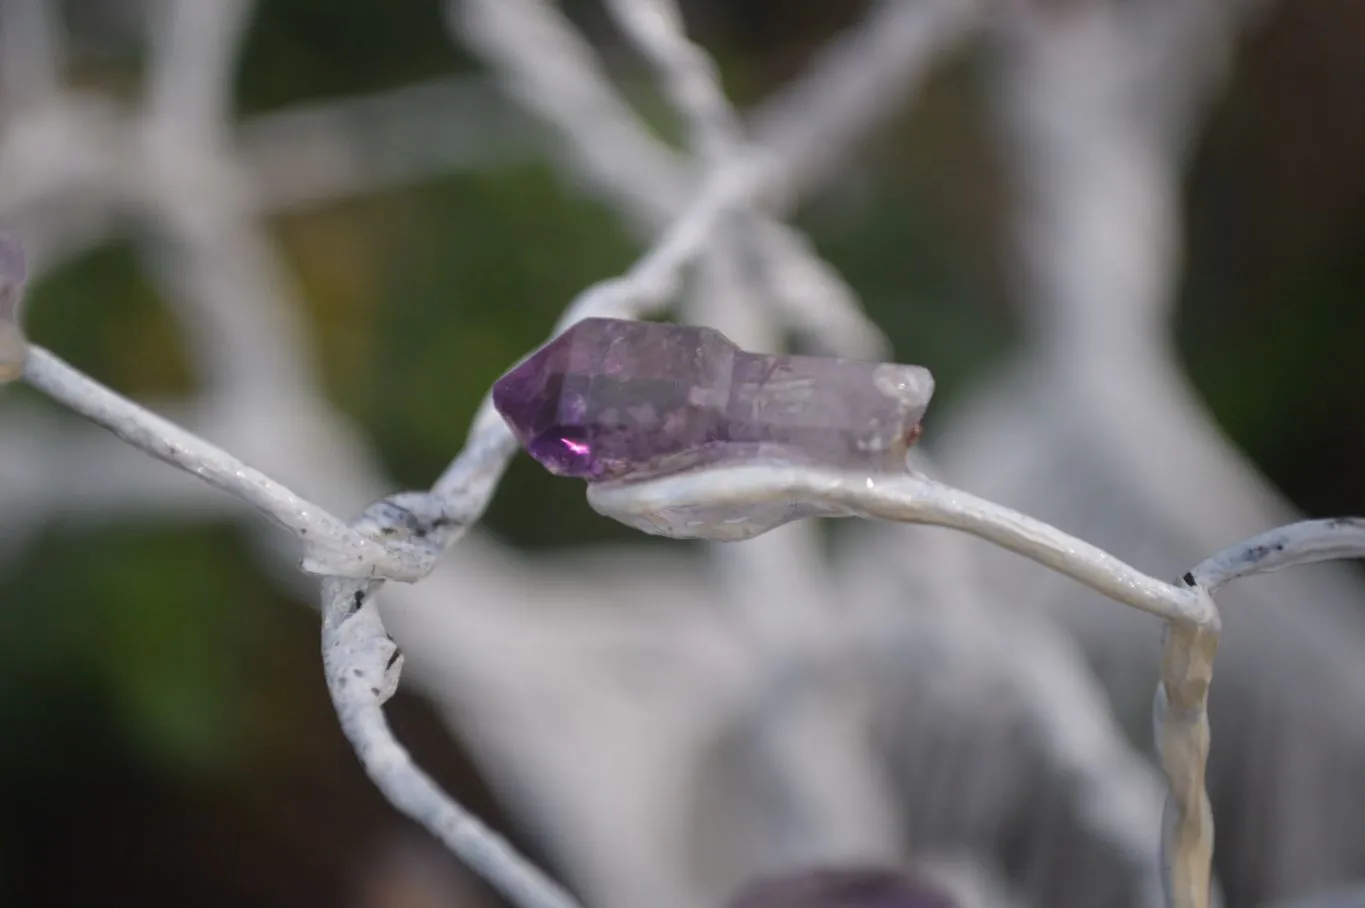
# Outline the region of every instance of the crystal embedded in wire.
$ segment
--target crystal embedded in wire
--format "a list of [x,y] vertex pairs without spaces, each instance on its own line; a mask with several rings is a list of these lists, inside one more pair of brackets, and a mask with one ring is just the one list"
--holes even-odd
[[578,322],[501,378],[493,388],[493,402],[527,452],[554,474],[600,480],[651,475],[714,461],[763,458],[878,471],[900,468],[933,392],[933,378],[923,367],[866,363],[842,359],[748,353],[711,328],[598,318]]

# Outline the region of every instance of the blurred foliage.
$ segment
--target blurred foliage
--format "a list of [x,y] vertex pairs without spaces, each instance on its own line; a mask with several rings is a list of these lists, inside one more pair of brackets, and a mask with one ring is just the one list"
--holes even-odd
[[234,538],[236,531],[225,528],[175,529],[132,526],[108,532],[53,531],[42,538],[6,582],[4,600],[13,606],[0,611],[0,637],[6,645],[0,663],[0,713],[11,733],[0,740],[0,761],[11,777],[45,773],[84,754],[87,734],[107,735],[165,772],[204,772],[239,762],[249,737],[243,702],[253,694],[239,675],[247,650],[269,642],[270,616],[279,598],[252,569]]
[[423,0],[389,0],[380,15],[367,3],[338,3],[327,0],[272,0],[257,6],[243,54],[239,57],[237,90],[238,110],[245,114],[307,99],[357,94],[398,87],[417,80],[445,75],[468,60],[460,48],[451,41],[443,21],[442,4]]
[[1302,508],[1314,514],[1360,513],[1365,503],[1365,359],[1358,354],[1365,334],[1365,122],[1354,86],[1365,84],[1365,57],[1359,51],[1365,30],[1365,7],[1338,0],[1286,5],[1244,47],[1232,84],[1211,117],[1189,178],[1187,265],[1179,314],[1179,341],[1192,378],[1227,431]]
[[[311,619],[262,574],[234,528],[129,525],[49,529],[0,580],[0,796],[0,904],[12,904],[6,889],[30,894],[27,830],[39,818],[92,809],[91,780],[115,781],[145,799],[185,784],[229,789],[260,772],[262,748],[278,763],[350,759],[334,732],[322,757],[310,736],[326,718]],[[1365,117],[1353,124],[1340,87],[1365,84],[1358,55],[1314,56],[1327,37],[1304,8],[1340,8],[1337,0],[1313,0],[1253,40],[1190,170],[1188,258],[1177,334],[1192,379],[1233,438],[1301,505],[1315,514],[1365,511],[1365,357],[1356,354],[1365,330]],[[397,486],[429,484],[460,446],[474,410],[492,380],[542,339],[565,304],[586,285],[622,270],[640,250],[614,214],[540,166],[452,175],[379,198],[347,201],[280,221],[274,228],[305,292],[329,394],[368,433]],[[945,72],[798,221],[859,293],[904,360],[929,364],[940,380],[936,408],[943,408],[1012,342],[1009,284],[998,236],[1002,189],[983,130],[980,100],[968,61]],[[239,68],[239,108],[249,113],[304,99],[376,90],[470,66],[449,41],[434,1],[399,0],[377,15],[368,4],[273,0],[261,5]],[[42,279],[29,306],[30,334],[100,379],[129,394],[152,397],[185,390],[194,380],[171,319],[139,271],[129,245],[94,250]],[[855,17],[860,4],[699,2],[692,4],[703,40],[720,51],[728,84],[749,101],[788,77],[833,30]],[[488,518],[491,530],[522,546],[541,547],[637,536],[589,511],[577,483],[555,481],[522,457],[507,475]],[[1322,139],[1296,110],[1311,94],[1316,118],[1343,125],[1335,144]],[[373,797],[356,775],[318,798],[349,803]],[[611,37],[593,3],[567,4],[598,41]],[[128,80],[137,62],[126,55],[100,61],[102,80]],[[284,834],[265,808],[236,835]],[[297,838],[316,835],[324,817],[292,819]],[[1302,84],[1285,82],[1303,58],[1317,67]],[[675,130],[652,101],[648,103],[662,133]],[[180,810],[232,810],[188,799]]]
[[29,292],[24,325],[30,338],[60,352],[70,363],[131,397],[166,395],[188,391],[194,387],[192,370],[180,345],[177,326],[145,278],[128,243],[102,246],[44,276]]

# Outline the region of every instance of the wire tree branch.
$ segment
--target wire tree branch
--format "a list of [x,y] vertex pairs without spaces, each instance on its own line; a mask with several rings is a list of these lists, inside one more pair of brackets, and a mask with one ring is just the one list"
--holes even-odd
[[[823,513],[938,524],[964,530],[1045,564],[1118,600],[1188,627],[1205,628],[1217,617],[1194,591],[1149,578],[1108,554],[1027,517],[913,475],[869,477],[790,467],[752,467],[711,470],[640,484],[610,484],[591,487],[588,499],[596,509],[650,532],[659,532],[658,515],[680,508],[731,512],[770,503],[815,505]],[[234,491],[303,536],[309,516],[320,520],[311,529],[333,539],[353,540],[354,534],[258,474],[76,373],[45,351],[33,351],[25,378],[50,394],[152,454]],[[469,444],[437,483],[431,496],[409,495],[378,504],[357,526],[362,537],[378,532],[432,551],[450,544],[481,515],[515,447],[506,428],[486,404],[476,419]],[[559,330],[588,315],[638,316],[659,309],[677,290],[683,268],[702,251],[718,220],[762,185],[750,161],[719,172],[686,215],[624,277],[594,286],[579,296],[560,321]],[[388,771],[373,760],[390,760],[397,745],[384,727],[358,721],[347,730],[351,735],[385,735],[356,745],[372,776]],[[1201,703],[1189,660],[1168,658],[1163,684],[1180,697],[1180,719]],[[328,683],[339,708],[355,695],[341,688],[346,666],[337,649],[343,618],[324,625],[325,647],[335,655]],[[385,632],[376,615],[348,629],[346,653],[372,653]],[[449,804],[434,813],[415,810],[407,800],[397,805],[439,834],[454,805]],[[1182,817],[1199,813],[1187,799],[1203,797],[1201,761],[1196,786],[1173,790]],[[1174,755],[1170,765],[1186,768],[1207,746]],[[371,685],[377,710],[388,683]],[[341,609],[339,595],[333,588],[329,609]],[[688,535],[705,535],[706,524],[688,528]],[[1196,822],[1196,834],[1209,824]]]
[[385,630],[372,597],[376,584],[332,579],[323,582],[323,658],[325,677],[343,730],[370,777],[391,804],[429,830],[460,859],[519,908],[580,908],[575,898],[519,854],[509,844],[441,790],[415,763],[393,734],[384,717],[382,706],[397,690],[403,658]]
[[1299,522],[1272,530],[1226,549],[1200,563],[1187,577],[1187,581],[1213,592],[1227,583],[1240,578],[1295,566],[1331,560],[1356,559],[1365,558],[1365,520],[1358,518],[1335,518]]
[[[882,601],[888,614],[866,628],[894,658],[899,671],[912,673],[908,685],[917,692],[931,686],[942,690],[949,721],[970,725],[1002,700],[1013,703],[1054,776],[1067,780],[1084,834],[1096,836],[1116,852],[1123,871],[1125,903],[1146,908],[1166,905],[1159,853],[1164,781],[1119,727],[1111,705],[1078,647],[1063,630],[1016,603],[1001,603],[989,592],[981,556],[987,553],[974,537],[926,526],[910,528],[863,527],[837,582],[837,589],[853,591],[848,599]],[[1001,807],[1010,774],[1022,772],[1027,758],[1016,750],[1005,756],[998,740],[982,741],[980,762],[964,771],[956,797],[932,759],[934,733],[945,733],[934,721],[922,728],[910,718],[924,709],[906,708],[903,689],[892,687],[892,708],[910,724],[904,735],[902,770],[917,781],[910,788],[932,807],[928,816],[915,816],[915,827],[943,825],[956,831]],[[1055,855],[1076,847],[1073,838],[1036,843]],[[915,451],[911,468],[930,469],[924,454]],[[1031,815],[1025,821],[1042,822],[1056,834],[1053,822]],[[1013,741],[1016,733],[1004,728],[998,737]],[[916,658],[931,652],[938,658]]]
[[184,133],[206,137],[215,136],[229,124],[232,82],[239,41],[243,38],[255,0],[159,0],[165,11],[154,20],[156,49],[149,87],[149,107],[153,117],[163,120]]
[[1213,833],[1212,816],[1204,784],[1209,738],[1207,699],[1221,619],[1204,589],[1167,583],[1145,575],[1103,551],[1026,516],[916,475],[867,476],[811,467],[758,465],[711,468],[648,481],[597,484],[589,488],[589,502],[600,512],[647,532],[677,537],[732,538],[747,514],[757,514],[746,530],[755,535],[796,517],[847,516],[939,525],[967,532],[1043,564],[1120,602],[1156,615],[1170,623],[1155,709],[1158,745],[1170,787],[1163,846],[1169,901],[1174,908],[1207,908],[1209,903]]
[[142,111],[134,130],[140,154],[133,163],[137,192],[131,201],[136,213],[152,222],[151,236],[141,244],[149,270],[172,304],[193,353],[191,360],[203,372],[212,398],[246,401],[309,393],[312,381],[311,352],[294,314],[300,307],[286,304],[289,282],[282,264],[253,221],[249,202],[251,179],[228,147],[229,100],[237,45],[243,39],[251,0],[161,0],[168,5],[155,36],[157,52]]
[[[726,103],[708,60],[681,32],[681,16],[651,6],[637,14],[628,3],[615,8],[618,18],[660,74],[695,138],[704,134],[708,158],[691,168],[675,149],[659,140],[614,87],[583,41],[558,11],[542,0],[451,0],[448,10],[454,30],[487,59],[520,100],[566,140],[563,146],[574,171],[621,209],[627,219],[652,238],[667,227],[688,203],[688,193],[721,151],[766,157],[769,187],[749,203],[755,211],[743,233],[774,291],[773,300],[783,316],[821,347],[842,356],[879,359],[888,348],[884,336],[862,314],[853,293],[797,232],[774,218],[795,205],[798,195],[778,189],[786,184],[783,149],[744,142],[737,115],[716,109]],[[914,45],[913,52],[940,53],[950,44]],[[916,85],[913,79],[902,88],[908,94]],[[613,140],[619,134],[629,135],[629,141]]]
[[988,6],[976,0],[883,0],[871,8],[855,29],[830,44],[805,72],[757,110],[749,120],[757,143],[771,150],[780,159],[786,197],[799,198],[826,181],[867,133],[893,115],[914,92],[934,64],[957,48],[973,31]]
[[745,141],[738,117],[721,89],[715,64],[702,49],[687,39],[680,11],[672,0],[607,0],[607,6],[628,37],[645,54],[659,74],[665,94],[687,124],[690,144],[702,166],[713,166],[743,148]]
[[[1040,521],[913,473],[869,475],[819,467],[767,464],[719,467],[688,472],[642,482],[595,483],[589,487],[589,502],[599,512],[646,532],[680,538],[707,538],[720,531],[719,523],[765,503],[809,505],[823,516],[849,516],[910,523],[927,523],[964,531],[1024,556],[1123,603],[1176,623],[1199,624],[1209,620],[1208,603],[1191,589],[1152,578],[1103,551]],[[689,515],[716,515],[714,519],[694,524],[673,519],[672,513],[685,509]]]
[[[550,6],[537,0],[464,0],[449,7],[457,28],[494,61],[521,101],[567,137],[579,171],[657,240],[626,274],[586,289],[568,306],[555,331],[587,316],[644,317],[661,312],[681,292],[685,270],[713,254],[734,227],[770,269],[763,283],[797,325],[832,328],[850,350],[875,336],[842,283],[777,216],[829,171],[839,154],[905,97],[940,52],[968,31],[977,6],[965,0],[884,0],[858,30],[828,52],[812,72],[757,117],[750,142],[705,53],[687,40],[677,8],[664,0],[609,0],[618,20],[659,72],[666,94],[688,125],[693,162],[654,138],[601,74],[591,50]],[[17,377],[148,454],[239,498],[303,541],[305,570],[322,575],[324,670],[341,725],[369,775],[394,806],[423,825],[520,908],[578,908],[575,899],[443,792],[413,762],[386,724],[382,708],[399,684],[402,661],[373,601],[386,579],[417,580],[482,516],[517,445],[486,398],[464,448],[429,490],[380,499],[351,525],[217,447],[121,396],[22,338],[17,313],[22,274],[0,257],[0,381]],[[759,463],[715,467],[647,481],[591,485],[590,506],[646,533],[717,540],[755,536],[802,516],[841,516],[942,526],[980,537],[1169,623],[1154,715],[1161,760],[1170,788],[1163,835],[1167,899],[1174,908],[1208,908],[1214,827],[1204,780],[1209,744],[1207,702],[1221,619],[1210,593],[1232,579],[1301,563],[1365,555],[1365,520],[1349,519],[1295,524],[1254,538],[1204,561],[1179,584],[1161,581],[1046,523],[912,472],[870,476],[814,467]],[[250,178],[224,149],[232,65],[251,5],[247,0],[165,0],[146,107],[134,127],[148,162],[90,165],[82,174],[115,201],[143,206],[168,243],[191,253],[189,266],[164,269],[165,286],[183,291],[203,354],[212,360],[212,324],[232,336],[210,379],[236,400],[267,387],[308,394],[307,368],[285,361],[302,349],[287,319],[274,321],[263,301],[282,298],[283,274],[248,216],[269,206],[249,193]],[[14,0],[0,18],[11,104],[55,93],[61,53],[48,21],[52,7],[37,0]],[[67,119],[93,135],[116,136],[103,120],[82,113]],[[269,346],[271,369],[248,368],[250,350]],[[193,180],[213,204],[176,191]],[[71,175],[45,170],[57,186]],[[237,284],[232,270],[259,276]],[[258,305],[232,306],[243,295]]]
[[[716,241],[717,254],[735,259],[728,271],[755,270],[763,289],[756,301],[773,309],[772,316],[802,332],[819,347],[839,355],[872,359],[886,358],[890,346],[878,328],[864,315],[855,294],[797,231],[767,216],[755,201],[746,209],[735,214],[735,229]],[[744,158],[757,147],[746,138],[744,125],[725,95],[716,66],[703,49],[687,39],[680,10],[671,0],[613,0],[608,4],[620,26],[655,68],[665,93],[686,124],[691,146],[702,169],[713,169]],[[786,169],[777,150],[767,149],[776,182],[786,180]],[[794,206],[794,198],[778,203],[779,207]]]
[[[710,555],[727,592],[742,642],[763,679],[749,708],[759,717],[744,740],[747,759],[760,770],[767,808],[764,818],[771,842],[758,863],[774,872],[824,863],[848,854],[894,861],[905,846],[891,803],[889,784],[875,754],[859,731],[867,716],[849,703],[851,629],[836,615],[829,565],[822,554],[818,527],[794,524],[744,547],[711,546]],[[847,286],[794,232],[751,204],[740,205],[717,223],[677,312],[686,320],[715,327],[744,346],[764,350],[782,350],[787,330],[806,328],[828,349],[872,358],[883,354],[886,344]],[[673,0],[609,0],[607,8],[628,40],[640,50],[685,129],[686,143],[698,171],[710,173],[743,161],[753,153],[740,117],[724,93],[717,67],[703,48],[688,39],[681,10]],[[794,675],[822,679],[793,692],[784,681]]]
[[[1161,685],[1157,694],[1154,717],[1159,751],[1171,788],[1164,833],[1164,855],[1167,866],[1168,898],[1179,907],[1206,905],[1211,881],[1213,841],[1213,812],[1203,785],[1210,738],[1208,698],[1220,624],[1215,610],[1212,620],[1201,626],[1173,626],[1167,636]],[[1261,534],[1210,557],[1184,576],[1185,583],[1205,596],[1234,579],[1314,562],[1365,557],[1365,521],[1357,517],[1299,522]]]
[[[378,710],[397,683],[397,664],[376,675],[377,662],[386,660],[395,652],[376,611],[355,610],[379,588],[328,584],[324,588],[323,648],[329,660],[328,687],[348,734],[368,772],[401,810],[428,828],[523,908],[550,908],[571,905],[530,866],[466,821],[464,811],[408,762]],[[474,421],[466,447],[439,478],[430,493],[409,493],[376,503],[355,526],[363,534],[404,535],[439,551],[454,543],[484,512],[517,445],[487,397]],[[748,167],[722,171],[684,217],[621,278],[591,287],[571,304],[555,330],[559,331],[588,316],[640,317],[659,310],[677,289],[683,267],[701,251],[717,218],[757,185]],[[352,681],[356,670],[373,683],[358,688]]]
[[684,205],[688,189],[695,178],[680,155],[644,129],[631,107],[613,91],[591,48],[554,5],[539,0],[448,0],[446,10],[452,33],[494,67],[514,98],[560,133],[572,139],[564,148],[572,157],[575,171],[603,197],[613,202],[636,228],[651,234],[669,222]]
[[1201,597],[1209,612],[1202,622],[1172,623],[1167,631],[1161,678],[1154,704],[1154,724],[1160,761],[1170,787],[1163,824],[1163,861],[1168,902],[1175,908],[1209,908],[1212,882],[1213,818],[1205,782],[1209,746],[1208,697],[1220,627],[1218,615],[1206,593]]
[[507,104],[504,95],[484,76],[460,75],[344,99],[307,103],[253,117],[238,128],[239,150],[251,179],[256,212],[280,214],[340,198],[359,196],[457,171],[481,172],[540,159],[538,133],[530,116]]
[[[318,557],[306,567],[337,576],[374,576],[394,551],[404,552],[402,540],[389,540],[388,550],[342,527],[334,517],[223,453],[74,372],[45,350],[39,352],[27,378],[48,393],[145,450],[242,497],[318,547],[331,537],[361,549],[374,564],[337,564]],[[396,527],[425,540],[407,550],[415,556],[417,568],[399,564],[389,575],[409,579],[426,571],[425,555],[476,520],[514,448],[499,420],[489,420],[486,407],[474,440],[437,488],[448,493],[439,500],[439,513],[415,496],[407,496],[417,512],[389,503],[362,523],[365,532],[383,534]],[[621,282],[604,285],[589,293],[571,310],[570,318],[597,312],[614,314],[630,295],[659,306],[676,290],[680,268],[696,253],[719,213],[758,186],[747,165],[718,175],[714,188],[702,192],[699,203],[675,223],[662,242]],[[170,201],[152,211],[164,219],[171,236],[194,236],[197,254],[205,254],[210,237],[221,234],[222,224],[208,226]],[[181,128],[180,107],[165,100],[170,95],[162,94],[154,108],[158,114],[151,135],[169,137]],[[203,159],[212,150],[213,138],[192,129],[185,136]],[[213,30],[172,28],[166,41],[170,47]],[[216,286],[222,283],[202,274],[193,284]],[[238,346],[245,350],[261,332],[255,331]],[[361,753],[389,752],[380,746]],[[463,519],[450,519],[450,513],[467,514]],[[158,141],[153,148],[171,148]]]
[[30,346],[22,379],[54,400],[114,433],[127,443],[218,488],[241,499],[304,542],[307,553],[303,569],[316,573],[347,577],[387,577],[404,580],[415,580],[429,572],[432,560],[423,549],[399,544],[385,545],[351,531],[343,521],[232,456],[99,384],[40,346]]

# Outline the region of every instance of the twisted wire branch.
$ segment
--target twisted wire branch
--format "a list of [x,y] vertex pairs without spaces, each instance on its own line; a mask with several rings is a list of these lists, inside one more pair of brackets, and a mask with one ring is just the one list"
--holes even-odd
[[[739,510],[767,503],[818,505],[827,516],[851,516],[900,522],[932,524],[961,530],[1034,560],[1114,599],[1172,622],[1195,625],[1207,619],[1208,603],[1191,588],[1150,577],[1100,549],[1033,518],[917,474],[864,474],[816,466],[766,465],[717,466],[641,482],[600,483],[589,486],[589,503],[600,512],[648,532],[660,532],[654,518],[677,507]],[[674,525],[678,537],[687,533],[704,538],[717,528],[706,525],[687,527]]]
[[[822,863],[849,853],[895,861],[904,851],[904,838],[875,749],[856,731],[864,720],[861,710],[848,708],[841,682],[851,630],[836,611],[828,561],[822,557],[817,527],[793,526],[745,547],[712,546],[709,555],[728,597],[746,657],[764,681],[754,692],[740,750],[763,780],[762,823],[768,845],[755,863],[772,870]],[[789,330],[805,331],[823,350],[870,359],[884,358],[888,345],[849,287],[798,235],[751,200],[723,217],[697,260],[695,276],[675,311],[683,321],[713,326],[747,348],[783,350]],[[608,0],[606,6],[626,38],[639,50],[685,131],[685,142],[697,170],[710,174],[749,158],[754,147],[721,84],[718,65],[687,35],[682,11],[674,0]],[[782,680],[797,676],[822,679],[794,690]]]
[[[792,284],[825,281],[824,316],[841,325],[838,288],[790,228],[756,212],[778,210],[831,165],[827,162],[909,89],[938,51],[964,32],[976,5],[968,2],[888,0],[781,102],[758,118],[757,145],[748,145],[703,53],[687,42],[674,6],[661,0],[611,0],[621,20],[650,53],[713,171],[691,198],[696,177],[672,151],[640,138],[640,124],[603,82],[594,84],[592,57],[533,0],[467,0],[469,33],[481,35],[523,84],[520,97],[573,138],[584,168],[615,160],[622,166],[597,169],[597,180],[661,237],[628,273],[579,294],[557,329],[589,315],[638,317],[658,312],[677,292],[684,268],[704,252],[729,214],[748,212],[756,242],[785,267],[804,269]],[[429,571],[437,556],[481,516],[517,446],[487,400],[476,416],[468,444],[427,493],[408,493],[378,502],[351,526],[244,463],[88,378],[49,352],[22,342],[14,304],[0,299],[0,373],[8,371],[142,450],[242,499],[307,543],[305,569],[323,575],[323,654],[327,683],[342,725],[367,771],[393,804],[437,835],[458,856],[522,908],[577,908],[573,898],[445,794],[416,766],[385,724],[381,707],[397,687],[402,662],[373,601],[384,579],[415,580]],[[658,514],[673,508],[811,505],[819,513],[941,525],[965,531],[1039,562],[1121,602],[1163,617],[1170,624],[1155,710],[1161,761],[1171,787],[1164,838],[1168,900],[1179,908],[1207,908],[1214,829],[1203,781],[1209,741],[1207,699],[1221,620],[1208,593],[1234,578],[1312,561],[1365,555],[1365,520],[1314,521],[1275,530],[1212,557],[1187,575],[1184,587],[1149,577],[1110,555],[1039,521],[914,474],[868,477],[827,470],[769,465],[715,468],[653,482],[591,487],[591,506],[638,527],[658,530]],[[225,121],[229,66],[250,5],[244,0],[173,0],[154,71],[149,109],[138,126],[152,149],[207,179],[238,254],[253,256],[252,236],[232,219],[235,170],[218,148],[217,125]],[[42,0],[16,0],[0,22],[6,56],[5,86],[19,103],[55,92],[61,55]],[[173,192],[142,187],[144,202],[201,256],[210,248],[198,214],[178,204]],[[562,83],[580,95],[551,91],[534,58],[547,43],[563,50]],[[606,138],[572,122],[575,109],[615,124]],[[608,144],[628,151],[625,156],[601,157]],[[119,185],[113,165],[96,176]],[[523,40],[527,23],[541,29],[530,43]],[[179,138],[194,146],[178,158]]]
[[403,657],[382,624],[373,596],[379,584],[329,578],[322,585],[322,649],[325,679],[342,729],[372,781],[393,806],[425,827],[465,864],[519,908],[581,908],[577,900],[445,792],[415,764],[407,750],[395,738],[384,717],[382,706],[397,690]]
[[[940,525],[970,533],[1038,562],[1123,603],[1161,617],[1169,623],[1153,720],[1162,767],[1170,787],[1164,821],[1162,850],[1167,901],[1175,908],[1208,908],[1212,880],[1213,819],[1204,781],[1209,747],[1208,696],[1222,619],[1200,577],[1213,583],[1252,572],[1334,557],[1361,557],[1365,552],[1365,522],[1353,519],[1311,522],[1275,531],[1229,549],[1186,576],[1183,584],[1167,583],[1145,575],[1107,553],[1039,521],[916,474],[872,476],[806,466],[754,465],[710,468],[646,481],[602,483],[588,488],[589,503],[600,512],[645,531],[666,535],[729,538],[737,515],[746,511],[762,514],[759,533],[795,516],[850,516]],[[723,521],[697,520],[698,515],[727,515]]]
[[[376,577],[410,580],[426,574],[437,554],[480,517],[516,445],[486,400],[465,450],[438,480],[431,495],[410,494],[377,504],[351,529],[332,515],[222,451],[91,380],[46,351],[25,348],[30,358],[23,378],[61,402],[143,450],[247,501],[311,545],[304,569],[337,578]],[[388,640],[378,619],[347,625],[339,581],[328,581],[328,613],[341,618],[323,623],[330,689],[357,752],[376,781],[401,777],[405,783],[381,785],[399,808],[424,824],[519,904],[547,908],[573,903],[507,848],[493,845],[485,829],[456,818],[468,816],[410,765],[394,756],[403,753],[377,712],[397,681],[398,663],[386,666],[382,682],[365,687],[342,680],[367,676],[375,653],[393,652],[378,641]],[[753,200],[766,186],[763,167],[748,159],[718,171],[652,249],[622,278],[597,285],[579,296],[561,321],[560,328],[589,315],[643,315],[662,307],[677,290],[682,268],[699,253],[723,213]],[[177,115],[185,111],[165,77],[157,96],[154,137],[178,128]],[[171,30],[164,44],[174,47],[207,34],[203,19]],[[174,206],[163,210],[171,224],[194,236],[197,232]],[[200,157],[210,157],[212,137],[189,129]],[[198,96],[214,93],[214,81],[194,85]],[[356,691],[374,698],[366,708],[355,707]],[[353,586],[354,592],[373,593],[379,585]],[[379,716],[378,723],[354,717]],[[216,10],[226,15],[231,3]],[[382,546],[369,537],[386,538]]]
[[[592,486],[588,496],[593,507],[630,524],[649,528],[654,515],[680,506],[741,508],[770,503],[816,503],[832,514],[941,525],[965,531],[1039,562],[1126,604],[1160,616],[1171,624],[1156,707],[1162,762],[1172,788],[1167,825],[1169,898],[1179,908],[1207,906],[1213,824],[1202,780],[1208,745],[1207,696],[1219,625],[1217,612],[1203,587],[1254,572],[1332,557],[1358,557],[1365,552],[1361,520],[1318,521],[1278,530],[1213,557],[1188,576],[1199,584],[1173,585],[1145,575],[1111,555],[1034,519],[914,474],[871,477],[809,467],[735,465],[647,481]],[[352,563],[387,564],[395,543],[407,543],[426,566],[482,515],[516,444],[487,401],[475,420],[470,441],[428,494],[410,493],[379,502],[352,528],[236,460],[90,380],[42,348],[32,348],[24,375],[27,381],[143,450],[243,498],[300,536],[355,554]],[[328,685],[348,736],[370,775],[398,808],[422,823],[500,890],[527,908],[569,908],[575,902],[437,789],[413,764],[384,724],[380,707],[395,688],[401,664],[370,600],[381,584],[338,579],[325,581],[323,639]],[[590,315],[641,316],[658,310],[676,289],[682,268],[701,251],[718,218],[762,185],[749,165],[722,172],[662,241],[621,278],[590,287],[568,308],[559,329]],[[369,551],[375,533],[390,537],[389,547]],[[345,577],[333,564],[326,572]]]
[[1174,908],[1208,908],[1211,893],[1214,828],[1212,810],[1205,783],[1210,736],[1208,713],[1208,697],[1220,627],[1218,615],[1206,593],[1201,592],[1200,600],[1208,613],[1201,622],[1172,622],[1168,629],[1154,711],[1154,724],[1161,765],[1170,787],[1163,819],[1162,852],[1167,899]]
[[[448,7],[454,30],[494,67],[515,97],[566,140],[556,147],[577,174],[621,210],[626,218],[650,236],[664,229],[689,205],[688,191],[702,175],[656,137],[616,91],[580,36],[553,6],[540,0],[451,0]],[[638,10],[625,1],[612,7],[620,23],[661,75],[695,142],[705,141],[704,165],[714,168],[718,160],[757,154],[767,158],[768,185],[750,201],[755,213],[746,220],[744,233],[767,276],[782,316],[827,351],[850,357],[880,358],[888,348],[884,336],[862,315],[853,293],[797,232],[774,217],[792,207],[814,180],[792,181],[789,171],[800,155],[787,147],[785,133],[759,134],[753,143],[745,144],[736,115],[728,112],[712,66],[682,32],[680,15],[651,3]],[[933,58],[951,48],[972,18],[964,14],[972,5],[958,0],[934,0],[929,5],[940,16],[951,8],[963,27],[910,41],[898,48],[886,43],[867,61],[881,63],[892,57],[904,66],[904,80],[890,92],[895,99],[911,95]],[[858,55],[819,60],[817,81],[837,85],[860,76],[866,64]],[[859,46],[881,41],[868,22],[840,44]],[[808,99],[817,113],[829,114],[836,109],[816,96]],[[880,99],[870,109],[885,112]],[[896,6],[915,7],[920,4],[895,2]]]
[[1266,532],[1222,551],[1200,563],[1190,574],[1187,580],[1212,592],[1227,583],[1243,577],[1321,561],[1365,558],[1365,520],[1358,518],[1334,518],[1298,522]]
[[388,577],[401,580],[416,580],[429,572],[433,561],[424,550],[399,543],[386,545],[352,531],[344,521],[224,451],[103,386],[40,346],[30,345],[22,377],[26,382],[61,404],[110,431],[129,444],[244,501],[304,542],[307,553],[303,567],[307,571],[345,577]]

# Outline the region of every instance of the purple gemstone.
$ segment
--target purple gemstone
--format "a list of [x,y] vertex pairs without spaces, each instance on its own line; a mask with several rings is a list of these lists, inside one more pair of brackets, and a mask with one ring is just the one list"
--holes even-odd
[[760,881],[744,889],[726,908],[954,908],[954,902],[940,890],[901,873],[875,868],[843,868],[839,869],[815,869]]
[[867,363],[831,358],[748,353],[711,328],[592,317],[574,325],[501,378],[493,387],[494,404],[527,451],[552,473],[595,480],[648,475],[730,458],[770,458],[872,470],[900,469],[934,389],[931,375],[922,367]]

